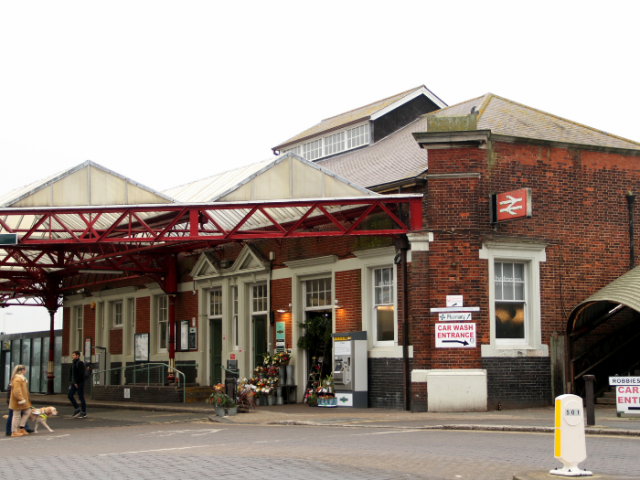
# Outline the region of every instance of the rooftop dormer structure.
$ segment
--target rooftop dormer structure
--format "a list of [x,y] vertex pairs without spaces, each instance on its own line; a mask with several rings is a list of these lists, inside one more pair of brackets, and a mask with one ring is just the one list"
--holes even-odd
[[273,148],[274,154],[291,152],[301,156],[310,161],[325,159],[349,151],[362,148],[374,144],[412,122],[421,115],[446,107],[445,103],[423,85],[401,93],[323,120],[318,124],[298,134]]

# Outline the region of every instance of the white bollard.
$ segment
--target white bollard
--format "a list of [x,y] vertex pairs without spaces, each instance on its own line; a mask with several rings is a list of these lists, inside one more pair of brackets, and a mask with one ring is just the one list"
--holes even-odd
[[561,469],[555,469],[548,472],[554,475],[574,477],[581,476],[592,476],[592,472],[579,469],[578,464],[587,458],[586,449],[583,402],[581,397],[569,394],[564,394],[555,399],[555,423],[554,456],[565,466]]

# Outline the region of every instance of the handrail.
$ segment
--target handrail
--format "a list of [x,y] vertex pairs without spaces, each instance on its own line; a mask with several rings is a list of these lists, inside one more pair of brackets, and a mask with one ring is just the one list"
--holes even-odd
[[151,367],[158,368],[162,368],[161,378],[164,379],[164,367],[167,367],[167,371],[175,371],[178,375],[178,386],[180,386],[180,380],[179,382],[180,375],[182,376],[183,396],[183,403],[186,403],[186,378],[184,373],[177,369],[171,367],[167,364],[163,363],[147,363],[143,365],[132,365],[91,372],[92,377],[90,398],[93,398],[94,375],[105,374],[105,380],[107,372],[125,370],[133,367],[134,379],[133,383],[136,384],[136,371],[139,370],[148,369],[147,382],[148,387],[150,384],[150,375]]

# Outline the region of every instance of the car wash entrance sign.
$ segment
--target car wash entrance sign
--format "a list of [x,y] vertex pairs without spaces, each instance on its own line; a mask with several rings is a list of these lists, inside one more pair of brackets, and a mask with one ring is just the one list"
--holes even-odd
[[616,408],[618,413],[623,413],[640,415],[640,377],[635,377],[615,376],[613,377],[609,377],[610,385],[615,388],[616,396]]
[[495,223],[519,219],[532,217],[532,190],[528,188],[490,195],[490,223]]
[[476,348],[476,323],[435,323],[435,344],[436,348]]

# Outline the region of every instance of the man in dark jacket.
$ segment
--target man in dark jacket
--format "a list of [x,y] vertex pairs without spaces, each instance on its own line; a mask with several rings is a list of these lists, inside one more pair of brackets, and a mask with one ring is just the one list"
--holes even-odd
[[[75,350],[72,354],[73,362],[70,369],[70,380],[71,384],[69,390],[68,397],[74,408],[73,418],[84,418],[87,416],[86,411],[86,405],[84,397],[85,365],[80,359],[80,352]],[[74,396],[77,391],[78,397],[81,403],[81,409],[75,399]]]

